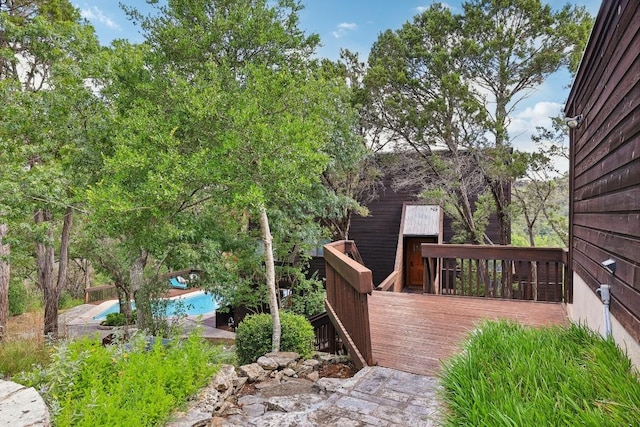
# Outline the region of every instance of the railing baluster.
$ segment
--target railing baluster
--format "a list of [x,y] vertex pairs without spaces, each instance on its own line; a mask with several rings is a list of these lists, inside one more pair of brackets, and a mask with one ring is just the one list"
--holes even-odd
[[529,248],[480,245],[435,244],[422,244],[422,258],[437,258],[442,259],[440,274],[440,285],[442,293],[477,296],[500,298],[514,298],[530,300],[536,298],[545,301],[560,301],[572,293],[569,285],[565,291],[564,284],[568,279],[565,270],[566,255],[561,248]]

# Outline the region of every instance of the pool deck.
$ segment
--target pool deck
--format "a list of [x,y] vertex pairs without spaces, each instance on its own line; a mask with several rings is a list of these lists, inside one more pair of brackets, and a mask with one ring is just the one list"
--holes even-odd
[[[92,318],[101,313],[113,304],[116,300],[109,300],[96,304],[84,304],[62,312],[59,317],[59,329],[63,335],[70,337],[76,337],[90,335],[99,335],[101,339],[112,332],[113,328],[105,327],[100,325],[101,321]],[[202,329],[203,337],[209,340],[222,343],[232,343],[235,339],[235,333],[216,328],[216,317],[214,312],[196,316],[187,316],[184,320],[185,331],[189,331],[199,325]],[[187,292],[174,293],[171,297],[195,292],[191,290]]]

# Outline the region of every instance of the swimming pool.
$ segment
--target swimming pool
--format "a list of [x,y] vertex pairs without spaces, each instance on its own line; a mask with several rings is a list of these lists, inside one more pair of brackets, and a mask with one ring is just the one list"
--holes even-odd
[[[194,316],[210,313],[214,311],[219,307],[213,295],[203,291],[199,291],[172,298],[167,300],[166,317],[174,316],[178,313]],[[119,305],[117,301],[114,301],[113,304],[94,317],[93,320],[102,320],[106,319],[107,314],[119,312]],[[135,306],[132,302],[132,307],[135,308]]]

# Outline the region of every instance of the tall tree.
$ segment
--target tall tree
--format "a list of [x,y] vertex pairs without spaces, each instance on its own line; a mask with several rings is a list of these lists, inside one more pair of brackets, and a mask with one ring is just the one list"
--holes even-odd
[[[486,215],[476,215],[478,205],[471,202],[471,194],[480,194],[483,207],[489,201],[484,189],[488,190],[498,217],[500,232],[499,243],[506,244],[510,238],[510,212],[507,188],[514,179],[524,174],[526,166],[514,152],[507,130],[513,110],[523,98],[561,67],[572,64],[586,42],[585,31],[592,21],[584,7],[566,6],[557,13],[539,0],[474,0],[463,3],[463,14],[456,14],[446,6],[435,4],[396,32],[387,31],[381,34],[371,51],[367,81],[371,93],[370,110],[384,131],[387,140],[401,148],[408,145],[422,158],[425,171],[433,178],[427,188],[429,198],[439,201],[463,227],[468,239],[477,242],[487,240],[481,226]],[[444,150],[446,156],[436,155],[438,150]]]
[[[288,226],[304,228],[299,222],[313,217],[306,209],[305,196],[319,181],[319,177],[327,162],[324,148],[332,132],[329,113],[339,108],[340,88],[313,72],[311,55],[318,41],[317,36],[306,36],[297,26],[300,3],[288,0],[273,2],[262,0],[215,1],[171,0],[147,18],[133,10],[128,12],[142,23],[147,40],[142,46],[117,45],[112,68],[114,73],[103,92],[113,103],[116,116],[111,153],[105,157],[104,174],[90,192],[92,211],[110,237],[120,239],[140,254],[162,258],[176,241],[186,242],[198,227],[199,211],[224,206],[237,214],[238,230],[258,227],[263,241],[265,270],[262,277],[268,288],[270,310],[274,320],[273,348],[279,348],[279,318],[275,282],[274,245],[278,252],[286,250],[290,242],[282,238],[289,234],[273,228],[272,213],[285,213],[292,207]],[[142,266],[141,255],[135,265]],[[200,244],[215,246],[200,239]],[[224,218],[234,218],[229,212]]]
[[493,160],[483,170],[495,203],[500,229],[500,243],[505,244],[509,241],[510,219],[509,200],[505,191],[510,182],[523,174],[522,164],[514,163],[512,156],[513,148],[507,131],[513,111],[525,97],[538,87],[548,76],[563,67],[570,67],[580,55],[585,45],[592,20],[585,7],[565,5],[560,11],[554,11],[549,4],[543,4],[541,0],[473,0],[463,4],[463,14],[459,18],[462,24],[459,35],[464,51],[463,69],[469,82],[482,88],[484,95],[480,98],[487,118],[487,130],[493,138],[484,150]]
[[484,140],[484,116],[476,94],[462,77],[463,53],[452,34],[459,32],[459,22],[449,9],[441,5],[434,5],[395,32],[389,30],[380,35],[373,47],[369,59],[369,68],[365,81],[370,97],[369,114],[377,118],[376,124],[401,155],[396,167],[401,170],[395,185],[423,193],[427,200],[441,205],[456,222],[461,241],[484,242],[484,218],[477,217],[473,199],[483,191],[483,178],[478,171],[477,154]]
[[57,310],[58,300],[66,279],[66,266],[61,266],[59,278],[54,278],[54,232],[57,226],[56,216],[63,216],[60,252],[62,264],[67,262],[67,258],[74,192],[73,169],[71,173],[66,169],[83,137],[83,119],[92,98],[91,92],[84,84],[85,71],[83,67],[88,55],[95,51],[98,45],[92,28],[80,22],[79,12],[66,0],[57,1],[1,2],[0,9],[0,76],[2,80],[2,115],[6,120],[0,136],[3,159],[9,167],[3,173],[5,178],[17,181],[22,198],[12,205],[13,214],[20,218],[32,217],[37,260],[38,284],[43,292],[45,303],[45,334],[57,337]]

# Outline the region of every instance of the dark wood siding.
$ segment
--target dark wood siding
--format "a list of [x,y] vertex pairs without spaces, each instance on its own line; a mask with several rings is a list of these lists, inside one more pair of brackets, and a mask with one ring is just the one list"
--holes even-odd
[[[633,0],[612,0],[603,2],[566,106],[566,116],[584,115],[584,123],[578,128],[571,131],[570,171],[571,175],[571,205],[570,209],[571,267],[594,291],[602,283],[611,285],[611,312],[636,340],[640,341],[640,75],[640,2]],[[601,262],[609,258],[616,260],[618,268],[613,276],[601,266]]]
[[[383,181],[383,188],[376,199],[368,204],[369,214],[366,218],[358,215],[353,216],[348,238],[356,243],[366,267],[372,270],[374,287],[378,285],[393,272],[401,220],[403,203],[407,202],[418,201],[419,188],[394,191],[394,176],[391,172],[386,174]],[[492,214],[489,219],[486,234],[494,242],[499,242],[500,234],[496,215]],[[451,218],[444,214],[443,229],[443,243],[450,243],[454,235]],[[318,272],[319,277],[325,277],[324,262],[323,258],[314,257],[310,262],[309,273]],[[509,186],[504,190],[509,200],[511,200],[511,190]],[[385,158],[389,154],[381,155],[383,164],[389,160]],[[476,200],[472,198],[472,204]]]
[[[353,217],[348,239],[355,241],[366,267],[372,270],[374,287],[379,284],[393,272],[402,212],[403,203],[418,200],[419,190],[393,191],[393,176],[386,176],[384,182],[385,189],[380,193],[379,197],[368,205],[370,216],[364,217],[357,215]],[[443,226],[443,243],[450,243],[454,235],[451,218],[445,215]],[[492,214],[487,230],[487,235],[495,242],[499,241],[499,232],[496,215]]]

